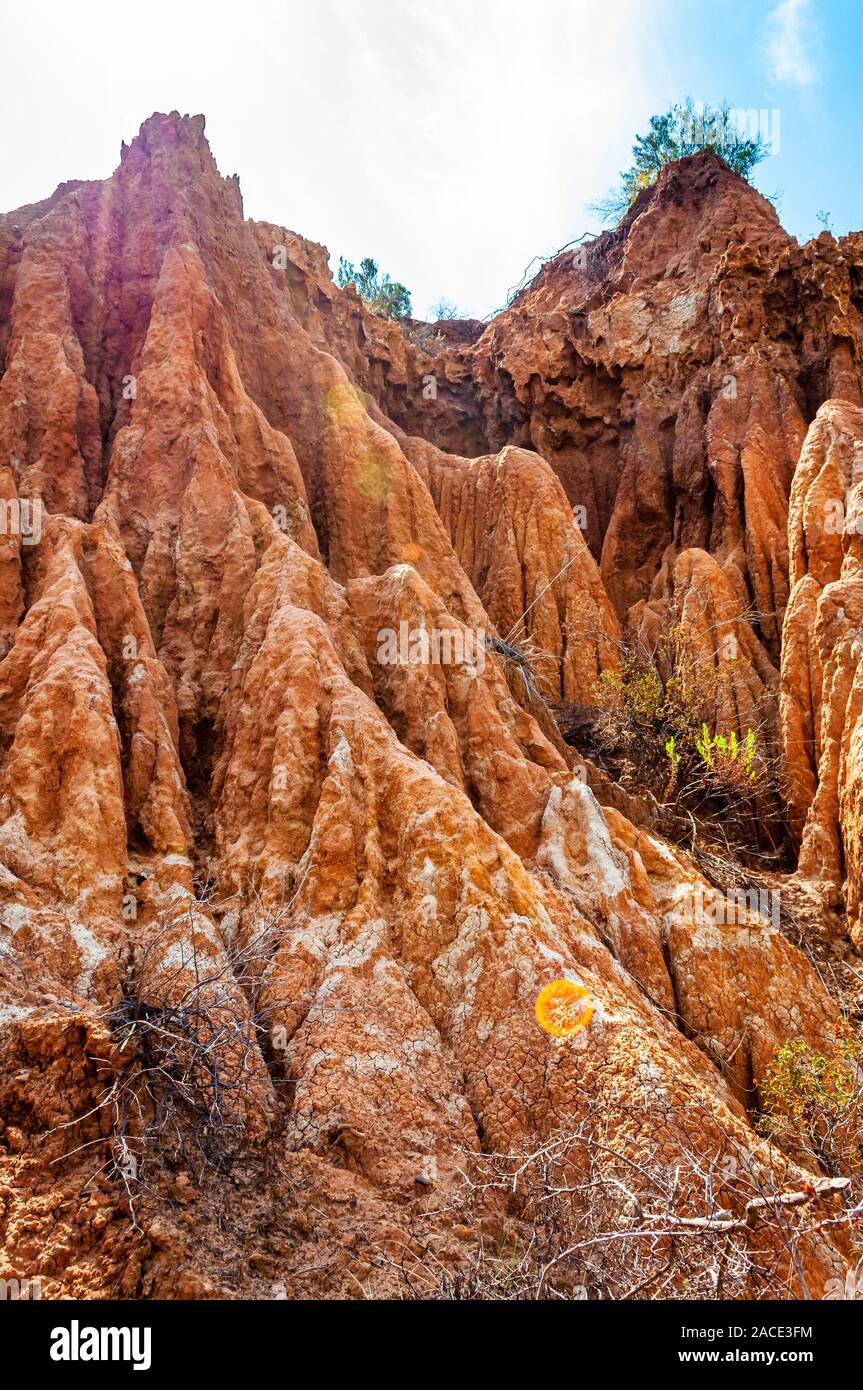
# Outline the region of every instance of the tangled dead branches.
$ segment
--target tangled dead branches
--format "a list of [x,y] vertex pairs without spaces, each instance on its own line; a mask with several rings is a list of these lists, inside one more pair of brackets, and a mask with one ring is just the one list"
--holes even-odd
[[[459,1220],[469,1219],[479,1233],[467,1256],[456,1262],[442,1260],[430,1241],[418,1239],[397,1261],[408,1297],[481,1300],[783,1299],[837,1296],[844,1277],[844,1261],[854,1254],[863,1222],[863,1194],[851,1178],[803,1175],[764,1139],[749,1147],[721,1129],[707,1109],[684,1105],[687,1130],[703,1134],[704,1144],[681,1143],[672,1162],[659,1150],[634,1151],[622,1136],[631,1124],[643,1125],[643,1117],[619,1108],[611,1124],[608,1110],[592,1104],[583,1116],[561,1126],[548,1140],[503,1154],[465,1154],[464,1185],[458,1200]],[[657,1095],[657,1133],[671,1104]]]
[[278,1117],[261,1051],[267,1029],[258,1006],[261,979],[279,938],[280,913],[250,912],[252,924],[241,941],[213,940],[214,927],[201,909],[207,893],[153,935],[128,978],[123,998],[106,1013],[117,1060],[99,1108],[108,1116],[112,1166],[125,1183],[133,1215],[136,1196],[146,1181],[148,1167],[166,1164],[188,1170],[199,1185],[209,1170],[226,1173],[240,1160],[262,1150],[278,1128]]

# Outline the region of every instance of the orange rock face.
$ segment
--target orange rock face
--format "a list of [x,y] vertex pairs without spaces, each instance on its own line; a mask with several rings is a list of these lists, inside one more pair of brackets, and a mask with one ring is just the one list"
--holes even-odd
[[[333,287],[323,250],[280,228],[244,221],[237,181],[219,176],[198,117],[150,118],[106,182],[64,184],[51,198],[0,219],[0,866],[0,1277],[41,1277],[46,1296],[270,1297],[402,1292],[389,1253],[421,1222],[442,1264],[456,1267],[476,1229],[457,1212],[464,1155],[533,1144],[599,1106],[622,1154],[675,1165],[695,1146],[716,1159],[730,1143],[762,1163],[752,1115],[774,1051],[790,1038],[822,1043],[838,1014],[818,975],[767,914],[751,908],[729,924],[710,908],[717,893],[690,857],[594,794],[595,772],[562,741],[551,713],[558,702],[591,705],[598,678],[618,667],[623,633],[688,623],[707,662],[736,646],[725,719],[744,729],[780,680],[792,834],[802,840],[801,872],[827,879],[859,924],[861,759],[856,464],[863,448],[857,367],[860,239],[796,247],[765,203],[709,155],[674,168],[579,265],[559,257],[486,329],[469,325],[442,342],[370,316],[355,294]],[[561,978],[584,993],[583,1026],[559,1037],[537,1026],[536,996]],[[844,1268],[841,1247],[819,1237],[803,1251],[813,1290]],[[818,510],[834,496],[846,508],[844,530],[823,535]],[[221,1149],[196,1153],[188,1135],[217,1130]],[[169,1089],[145,1078],[158,1062]]]
[[782,673],[782,718],[792,824],[801,841],[800,874],[822,882],[846,903],[852,938],[860,944],[863,901],[863,862],[860,847],[861,775],[863,696],[860,623],[863,618],[863,490],[863,409],[847,402],[832,399],[821,407],[808,433],[794,480],[789,521],[792,593],[785,620]]

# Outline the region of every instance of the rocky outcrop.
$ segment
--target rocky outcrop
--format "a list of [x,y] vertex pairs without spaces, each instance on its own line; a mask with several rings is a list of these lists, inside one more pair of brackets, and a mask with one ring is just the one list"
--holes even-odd
[[[477,1230],[458,1206],[463,1156],[533,1143],[598,1107],[620,1153],[675,1163],[694,1146],[718,1160],[731,1144],[759,1164],[750,1113],[775,1050],[790,1037],[822,1042],[837,1009],[805,957],[757,910],[725,924],[696,862],[593,794],[594,771],[561,740],[551,713],[558,701],[590,705],[598,678],[617,667],[624,627],[691,623],[706,661],[733,661],[727,719],[747,723],[774,686],[789,581],[785,504],[819,369],[834,387],[853,388],[857,329],[847,250],[792,246],[769,208],[709,157],[669,174],[580,268],[560,258],[491,326],[438,338],[377,320],[329,279],[323,251],[288,231],[244,220],[237,180],[220,178],[197,117],[148,120],[106,182],[65,185],[45,202],[0,219],[0,447],[5,525],[0,542],[0,1116],[0,1276],[45,1278],[47,1294],[193,1297],[399,1291],[389,1251],[421,1224],[442,1267],[456,1267]],[[561,977],[587,990],[593,1012],[577,1038],[555,1040],[538,1028],[533,1007],[542,987]],[[828,571],[801,567],[792,531],[788,633],[799,611],[827,622]],[[831,276],[839,306],[828,332],[815,310],[800,362],[788,342]],[[843,1265],[839,1247],[814,1238],[803,1251],[814,1290]],[[837,841],[853,823],[856,777],[850,751],[829,830]],[[806,751],[793,810],[799,823],[829,774]],[[806,688],[841,719],[813,650]],[[798,716],[800,747],[815,747],[815,711]],[[803,506],[806,451],[792,493]]]
[[793,825],[801,840],[799,872],[828,886],[836,900],[845,899],[853,938],[860,942],[863,862],[860,857],[861,740],[863,705],[861,625],[863,618],[863,491],[863,409],[841,400],[824,403],[809,431],[794,480],[789,521],[792,591],[784,628],[781,707],[787,769],[788,795]]
[[[457,411],[451,397],[470,376],[475,423],[465,428],[465,439],[532,446],[552,465],[577,513],[619,618],[646,597],[669,555],[693,548],[709,551],[724,570],[743,612],[757,614],[756,633],[777,665],[783,612],[788,599],[787,508],[791,480],[807,425],[818,405],[830,395],[860,403],[863,323],[859,290],[860,234],[836,242],[827,233],[803,248],[784,233],[771,206],[708,152],[670,165],[654,187],[644,191],[617,230],[551,260],[474,344],[437,357],[432,369],[444,385],[428,413],[424,436],[450,450]],[[402,423],[398,401],[388,395],[386,408]]]

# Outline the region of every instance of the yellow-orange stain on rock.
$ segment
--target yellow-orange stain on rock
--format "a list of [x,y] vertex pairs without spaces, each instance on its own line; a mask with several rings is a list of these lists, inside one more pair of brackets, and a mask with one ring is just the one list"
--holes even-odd
[[542,1029],[555,1037],[571,1037],[582,1031],[588,1026],[594,1011],[589,992],[585,987],[564,979],[559,979],[544,987],[537,998],[535,1006],[536,1019]]
[[393,444],[382,431],[376,431],[367,416],[362,392],[356,387],[345,382],[332,385],[327,392],[324,403],[325,413],[345,442],[351,441],[346,460],[354,485],[361,496],[373,502],[384,502],[392,492],[395,476],[393,460],[389,451]]

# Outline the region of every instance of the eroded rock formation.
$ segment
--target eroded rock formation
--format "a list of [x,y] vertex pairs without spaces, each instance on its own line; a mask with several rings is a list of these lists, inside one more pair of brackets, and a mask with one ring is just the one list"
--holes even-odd
[[[709,661],[736,647],[726,718],[743,728],[782,675],[792,832],[803,840],[801,872],[825,877],[859,921],[860,682],[854,465],[863,447],[859,393],[861,238],[796,246],[766,203],[710,155],[680,164],[578,262],[561,255],[496,320],[439,338],[372,317],[353,292],[333,287],[323,250],[280,228],[244,221],[238,182],[218,175],[198,117],[147,120],[110,180],[62,185],[51,198],[0,219],[0,470],[5,523],[0,542],[0,1276],[42,1278],[46,1296],[341,1296],[402,1290],[385,1252],[421,1221],[441,1263],[456,1266],[477,1231],[454,1215],[463,1154],[533,1143],[594,1105],[624,1155],[741,1152],[761,1163],[751,1113],[775,1050],[791,1037],[823,1042],[838,1012],[812,965],[763,914],[725,925],[705,908],[715,891],[689,856],[637,822],[557,733],[555,703],[591,704],[598,677],[617,668],[623,631],[688,622]],[[189,1001],[212,1031],[185,1078],[231,1138],[232,1167],[198,1170],[183,1144],[152,1154],[126,1102],[169,1024],[182,1062]],[[539,1030],[532,1009],[540,988],[562,975],[587,987],[594,1013],[578,1038],[557,1040]],[[840,1246],[813,1236],[803,1252],[814,1292],[844,1267]],[[822,494],[843,499],[847,529],[827,539],[812,530]],[[531,676],[508,653],[513,641],[532,653]]]
[[792,591],[785,621],[782,670],[782,715],[788,770],[789,802],[793,828],[801,839],[800,875],[825,882],[840,901],[843,890],[853,938],[860,943],[863,872],[860,854],[861,745],[863,622],[863,510],[863,409],[838,399],[824,404],[809,430],[794,479],[789,522]]

